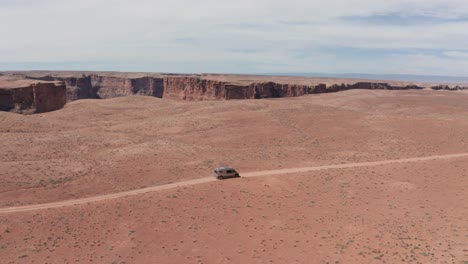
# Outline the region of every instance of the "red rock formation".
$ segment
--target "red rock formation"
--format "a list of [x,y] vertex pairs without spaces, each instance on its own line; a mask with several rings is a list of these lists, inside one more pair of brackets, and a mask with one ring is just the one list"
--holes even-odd
[[92,89],[96,90],[97,95],[102,99],[109,98],[124,96],[137,95],[145,95],[149,96],[162,97],[164,88],[163,87],[163,78],[154,78],[150,77],[136,78],[108,77],[92,75],[91,78],[91,83]]
[[67,101],[73,101],[75,100],[88,98],[90,99],[95,98],[99,98],[97,94],[95,89],[93,89],[91,82],[91,77],[89,76],[83,76],[85,77],[78,78],[74,77],[66,78],[60,78],[59,80],[63,81],[66,85],[67,89]]
[[189,100],[219,100],[242,99],[278,98],[283,97],[290,97],[299,96],[311,93],[317,90],[316,86],[311,86],[288,84],[280,84],[272,82],[258,83],[253,83],[249,85],[241,85],[211,80],[202,79],[194,77],[164,77],[164,93],[163,98]]
[[316,88],[311,90],[310,89],[309,93],[325,93],[327,92],[327,88],[326,84],[320,84],[314,87]]
[[309,93],[309,90],[316,87],[309,86],[289,84],[280,84],[272,82],[268,82],[266,83],[255,83],[251,85],[254,89],[255,93],[255,98],[271,98],[290,97],[301,96]]
[[[190,100],[213,100],[228,99],[226,96],[226,85],[230,85],[222,82],[211,80],[202,79],[194,77],[164,77],[164,91],[163,98],[175,99]],[[233,89],[235,87],[239,88],[242,86],[230,86],[230,92],[238,92]],[[237,95],[232,95],[235,97],[240,97]]]
[[65,83],[67,88],[67,101],[72,101],[80,99],[103,99],[123,96],[136,95],[142,95],[153,96],[161,98],[163,95],[164,87],[162,78],[143,77],[141,78],[132,78],[114,77],[93,75],[78,77],[55,77],[48,75],[50,76],[38,77],[31,78],[34,79],[48,81],[61,81]]
[[[42,76],[36,74],[30,77],[26,74],[14,73],[7,78],[27,77],[30,82],[31,79],[47,81],[60,81],[66,84],[66,101],[91,98],[100,99],[136,95],[141,95],[180,100],[221,100],[275,98],[300,96],[308,94],[337,92],[352,89],[382,89],[397,90],[420,89],[424,88],[415,85],[393,86],[387,83],[371,82],[358,82],[354,84],[322,84],[314,85],[284,84],[272,82],[256,82],[248,83],[243,79],[242,84],[210,79],[206,76],[194,75],[184,75],[168,74],[150,75],[142,74],[134,75],[122,73],[110,74],[88,73],[89,75],[74,73],[73,77],[69,77],[65,74],[50,75]],[[12,90],[0,90],[0,107],[4,110],[20,112],[41,112],[53,110],[63,107],[63,84],[51,92],[52,88],[43,84],[36,84],[29,86],[19,86]],[[433,86],[432,89],[457,90],[464,89],[464,87]]]
[[66,86],[67,101],[72,101],[80,99],[95,99],[99,98],[96,89],[93,88],[91,80],[91,76],[75,77],[56,77],[48,75],[43,77],[28,77],[28,78],[37,80],[50,81],[59,81],[63,82]]
[[229,100],[230,99],[251,99],[255,98],[255,93],[254,89],[250,86],[230,84],[226,84],[224,85],[225,95],[225,99]]
[[47,76],[34,79],[49,80],[59,80],[64,82],[67,86],[67,100],[70,101],[87,98],[110,98],[122,96],[137,95],[143,95],[180,100],[215,100],[248,99],[275,98],[300,96],[308,94],[336,92],[351,89],[389,89],[393,90],[420,89],[423,87],[413,86],[392,86],[386,83],[370,82],[358,82],[354,84],[335,84],[328,86],[325,84],[311,85],[283,84],[272,82],[255,82],[248,84],[238,84],[215,80],[207,79],[200,76],[190,76],[165,74],[164,77],[154,77],[146,76],[138,78],[129,78],[124,75],[118,76],[98,75],[94,74],[89,76],[75,77],[57,77]]
[[143,77],[139,78],[131,79],[131,83],[133,91],[133,94],[151,96],[161,98],[163,97],[164,89],[164,82],[163,78]]
[[458,86],[459,85],[454,86],[444,85],[438,85],[436,86],[432,86],[431,89],[436,90],[446,90],[450,91],[467,90],[468,88],[468,87]]
[[365,82],[359,82],[355,84],[348,86],[347,89],[365,89],[370,90],[374,89],[383,90],[400,90],[419,89],[423,89],[423,87],[420,87],[415,85],[397,86],[393,86],[387,83],[383,83]]
[[92,87],[97,90],[97,95],[103,99],[116,97],[133,95],[133,88],[131,84],[131,79],[118,77],[107,77],[92,75],[91,78],[91,83]]
[[52,83],[37,83],[26,85],[22,87],[14,87],[0,88],[0,110],[26,114],[47,112],[62,109],[66,102],[66,89],[63,83]]
[[110,98],[122,96],[137,95],[143,95],[180,100],[215,100],[248,99],[275,98],[301,96],[307,94],[336,92],[351,89],[417,89],[414,87],[394,87],[385,83],[359,82],[353,85],[335,84],[328,87],[324,84],[310,85],[283,84],[272,82],[268,82],[254,83],[243,85],[214,80],[206,79],[195,76],[168,75],[163,78],[146,77],[138,78],[132,78],[108,76],[91,75],[78,78],[74,77],[67,78],[46,76],[39,79],[46,80],[59,80],[65,82],[67,86],[67,97],[68,101],[86,98]]

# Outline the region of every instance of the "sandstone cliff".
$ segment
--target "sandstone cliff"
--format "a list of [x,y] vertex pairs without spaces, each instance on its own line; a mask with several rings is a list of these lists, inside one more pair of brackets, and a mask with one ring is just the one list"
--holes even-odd
[[102,76],[92,75],[91,80],[92,89],[95,90],[98,97],[103,99],[117,97],[121,96],[138,95],[144,95],[149,96],[162,97],[163,91],[163,80],[159,78],[144,77],[142,78],[133,78],[111,77],[106,77]]
[[66,89],[64,83],[48,82],[43,83],[39,82],[31,83],[30,81],[26,82],[25,80],[13,80],[9,79],[6,81],[4,80],[0,82],[0,111],[7,111],[25,114],[39,113],[57,110],[62,108],[66,102]]
[[164,89],[163,98],[187,100],[216,100],[239,99],[252,99],[254,94],[249,86],[238,85],[214,80],[210,80],[193,77],[164,77]]
[[466,89],[466,87],[442,85],[424,87],[410,83],[400,82],[384,82],[365,80],[318,78],[303,78],[239,75],[191,75],[144,73],[91,72],[4,72],[0,78],[22,78],[23,84],[8,89],[0,87],[0,110],[23,113],[44,112],[62,108],[66,101],[72,101],[80,99],[103,99],[123,96],[140,95],[179,100],[218,100],[251,99],[294,97],[309,94],[328,93],[354,89],[369,89],[402,90],[431,88],[435,90],[449,90],[453,91]]
[[93,88],[91,76],[75,77],[63,77],[43,76],[45,77],[40,77],[30,78],[33,79],[48,81],[62,81],[66,86],[67,92],[66,90],[67,101],[72,101],[80,99],[98,99],[99,97],[97,93],[97,90]]
[[453,91],[464,90],[468,90],[468,87],[464,87],[456,85],[451,87],[447,85],[438,85],[436,86],[432,86],[431,89],[436,90],[444,90]]
[[27,77],[32,79],[50,81],[60,81],[64,82],[67,88],[67,101],[72,101],[80,99],[103,99],[123,96],[136,95],[142,95],[153,96],[162,98],[164,89],[163,86],[163,79],[161,78],[144,77],[138,78],[131,78],[108,76],[91,75],[79,77],[56,77],[48,75],[43,77]]
[[[193,75],[129,73],[74,73],[69,76],[65,73],[51,73],[44,76],[37,75],[32,76],[24,75],[29,78],[47,81],[63,81],[67,88],[67,101],[92,98],[97,99],[102,99],[122,96],[141,95],[180,100],[221,100],[275,98],[301,96],[307,94],[325,93],[336,92],[353,89],[376,89],[397,90],[422,89],[423,87],[408,83],[368,81],[360,81],[344,80],[345,84],[339,82],[342,80],[324,79],[325,83],[319,83],[315,79],[296,81],[296,79],[283,80],[279,78],[272,78],[265,76],[237,76],[238,81],[231,81],[227,78],[214,75]],[[430,87],[436,90],[461,90],[465,87],[453,87],[444,85]]]
[[196,77],[164,77],[164,91],[163,98],[186,100],[219,100],[242,99],[282,98],[283,97],[294,97],[309,94],[337,92],[346,90],[357,89],[373,89],[396,90],[422,89],[425,88],[415,85],[407,85],[401,86],[391,85],[387,83],[369,82],[358,82],[354,84],[335,84],[328,86],[325,84],[309,85],[287,84],[283,84],[272,82],[265,82],[253,83],[245,85],[235,84],[214,80],[203,79]]

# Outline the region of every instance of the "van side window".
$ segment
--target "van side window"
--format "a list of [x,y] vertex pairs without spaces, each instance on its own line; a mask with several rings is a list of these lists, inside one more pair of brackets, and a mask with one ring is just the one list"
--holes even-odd
[[232,173],[232,170],[227,170],[226,173]]

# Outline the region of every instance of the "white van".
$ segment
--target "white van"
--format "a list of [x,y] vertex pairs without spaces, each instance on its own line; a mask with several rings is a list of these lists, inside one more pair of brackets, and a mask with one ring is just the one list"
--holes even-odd
[[213,176],[217,179],[231,178],[240,177],[239,173],[234,169],[231,167],[226,166],[224,167],[215,168]]

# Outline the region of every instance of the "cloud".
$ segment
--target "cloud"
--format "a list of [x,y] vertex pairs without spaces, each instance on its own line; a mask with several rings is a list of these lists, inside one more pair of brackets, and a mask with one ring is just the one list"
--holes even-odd
[[[165,1],[143,0],[126,1],[120,0],[71,0],[67,1],[51,0],[0,0],[0,36],[0,66],[3,70],[15,65],[38,67],[55,66],[62,69],[84,67],[97,70],[125,70],[209,72],[265,72],[273,70],[283,71],[375,72],[416,71],[427,74],[437,74],[439,70],[414,62],[411,67],[401,67],[403,60],[410,58],[414,60],[446,63],[440,67],[450,73],[454,65],[464,65],[462,54],[467,53],[468,2],[459,0],[392,0],[386,1],[364,0],[339,0],[317,1],[295,0],[286,1],[272,0],[240,0],[236,1],[218,0],[179,0]],[[360,57],[353,56],[358,51]]]
[[464,59],[468,58],[468,52],[452,51],[447,51],[443,53],[445,56],[453,58],[460,58]]

